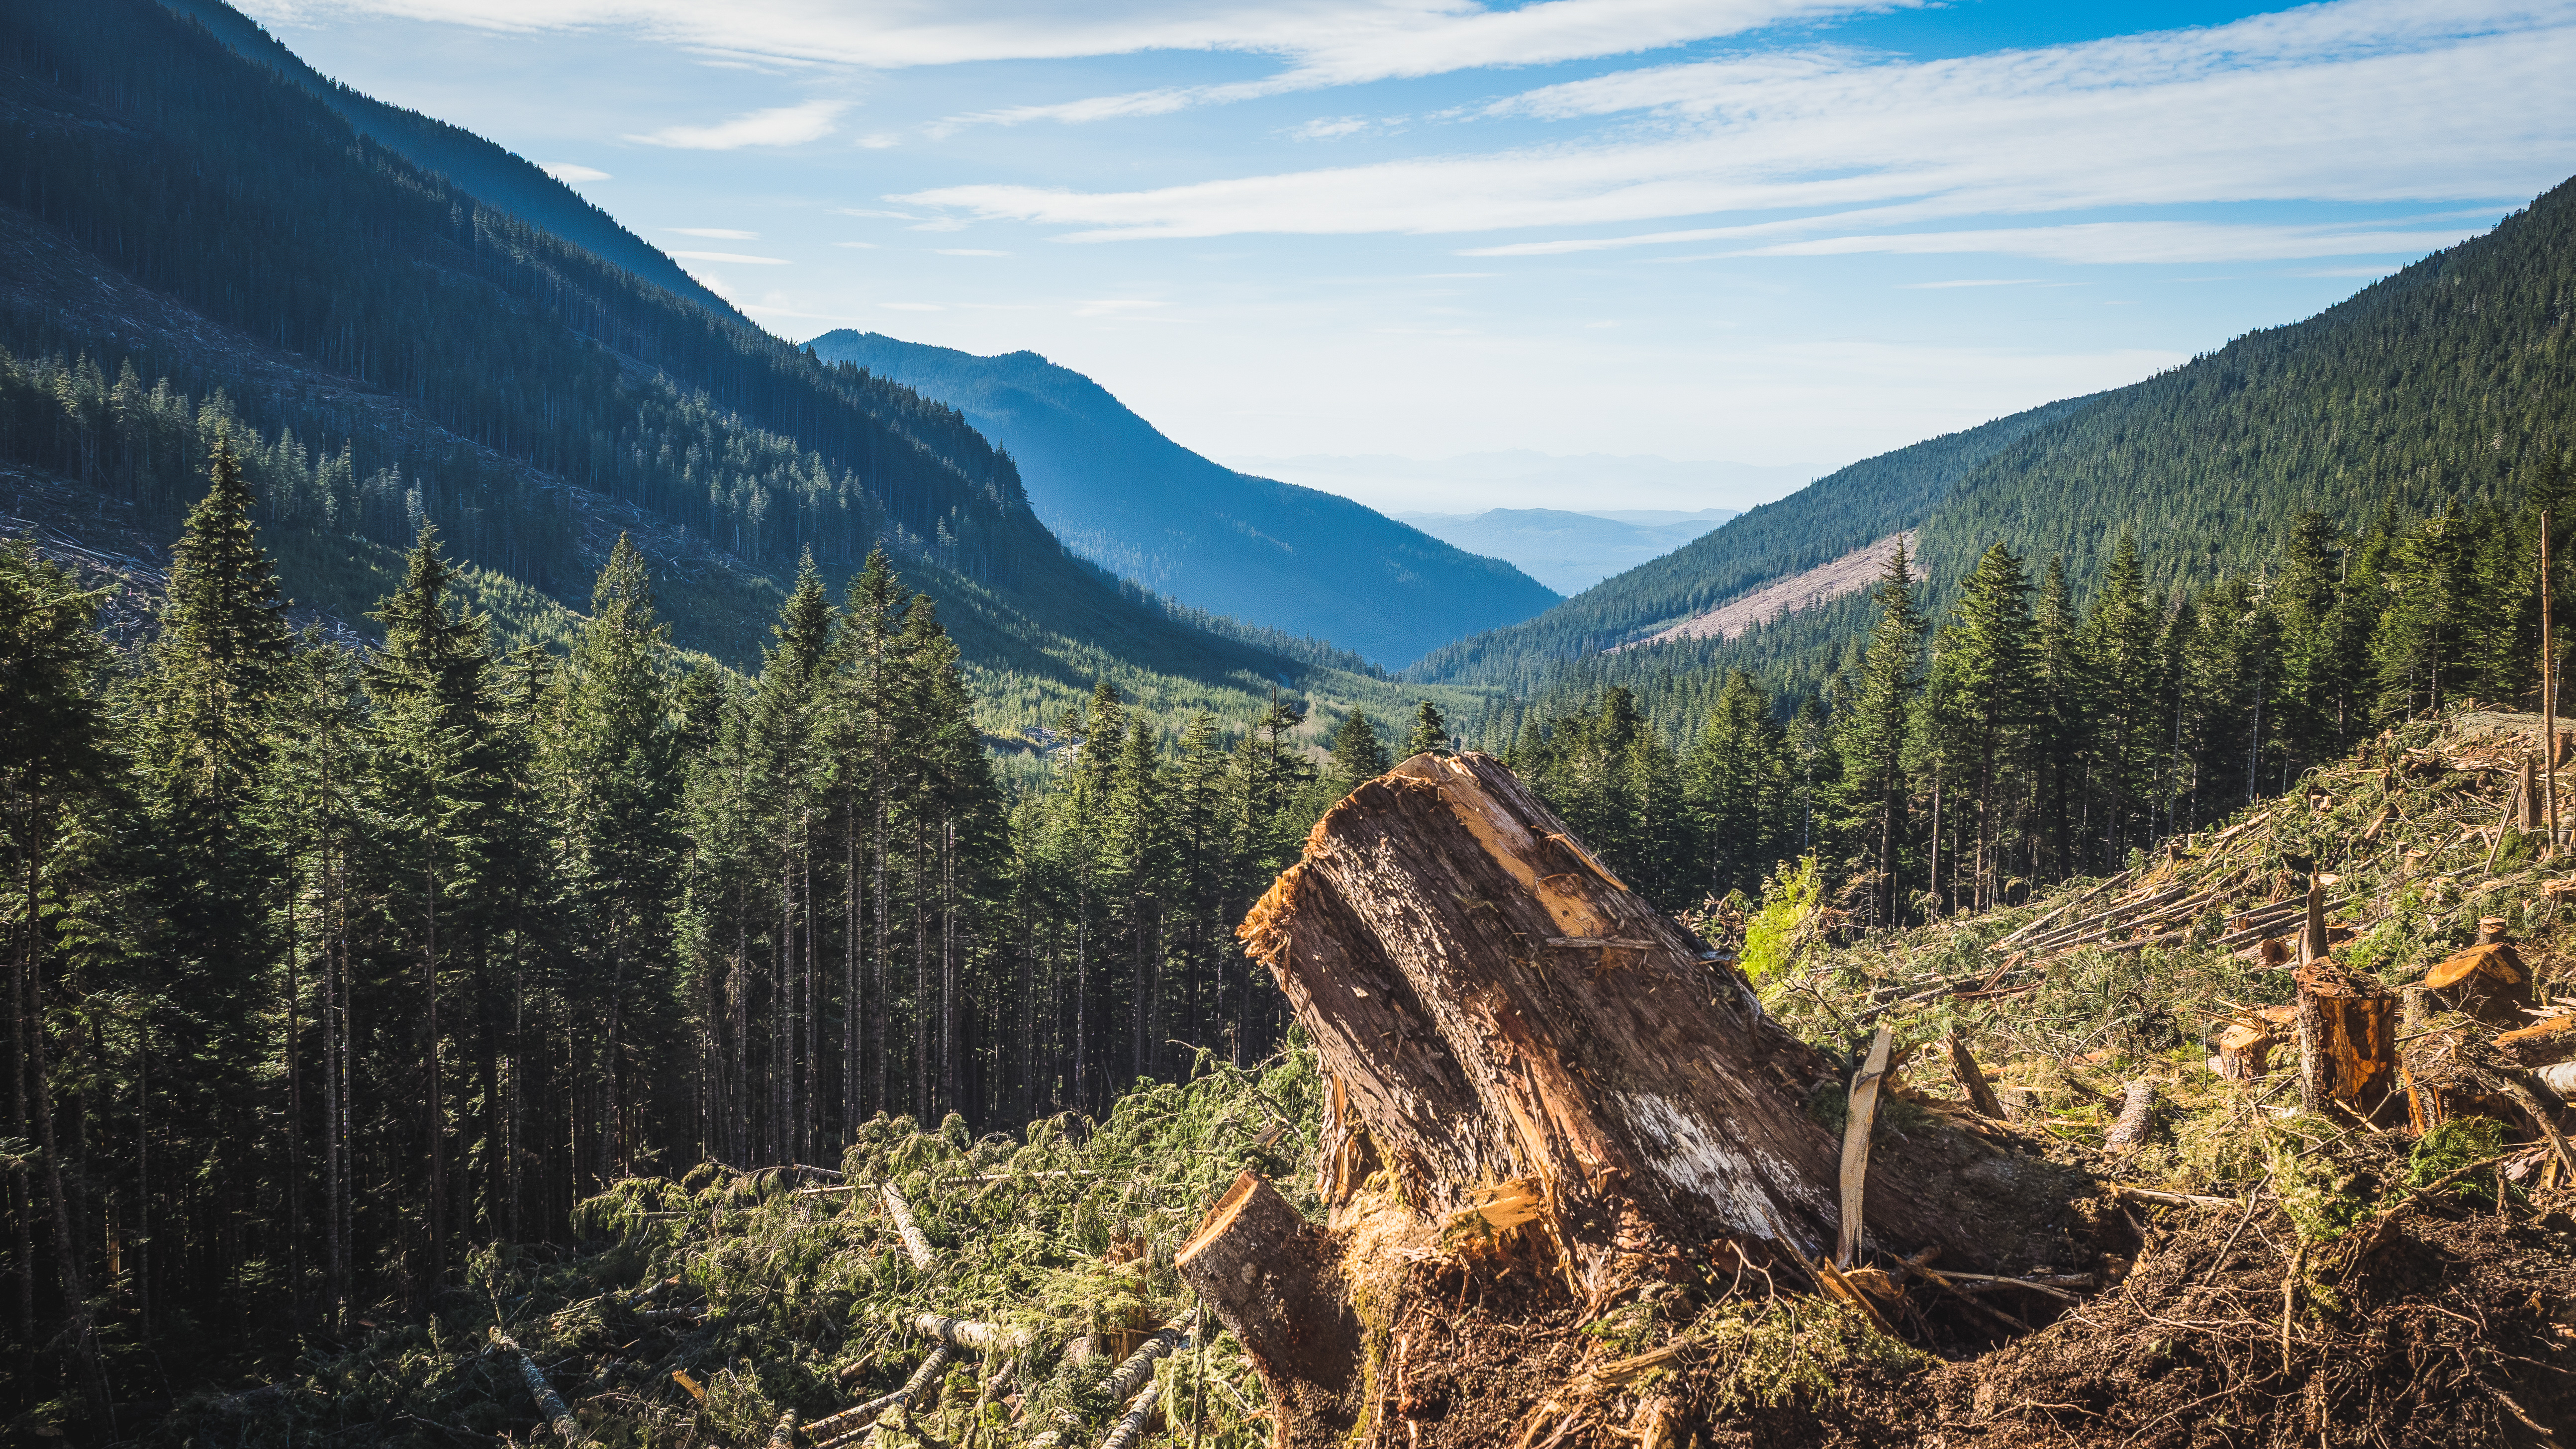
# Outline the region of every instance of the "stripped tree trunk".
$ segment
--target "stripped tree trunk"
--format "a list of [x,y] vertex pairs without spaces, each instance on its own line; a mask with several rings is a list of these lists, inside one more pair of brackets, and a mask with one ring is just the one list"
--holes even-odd
[[[1588,1300],[1642,1277],[1667,1276],[1717,1236],[1793,1250],[1806,1262],[1830,1252],[1839,1228],[1838,1135],[1809,1112],[1809,1099],[1844,1090],[1844,1071],[1771,1021],[1738,975],[1704,961],[1701,942],[1619,882],[1497,761],[1474,754],[1416,757],[1352,793],[1314,828],[1301,862],[1281,875],[1239,932],[1278,979],[1333,1082],[1321,1151],[1328,1201],[1338,1209],[1382,1165],[1411,1209],[1439,1220],[1492,1201],[1494,1183],[1529,1182],[1562,1278]],[[2063,1169],[2004,1154],[1941,1128],[1886,1134],[1876,1143],[1864,1201],[1864,1254],[1939,1248],[1946,1266],[2029,1268],[2077,1261],[2066,1206],[2074,1185]],[[1332,1382],[1337,1337],[1293,1277],[1331,1278],[1329,1244],[1306,1245],[1276,1219],[1286,1204],[1238,1183],[1181,1257],[1180,1268],[1270,1375],[1283,1410],[1280,1442],[1320,1442],[1348,1385]],[[1303,1301],[1304,1330],[1266,1342],[1262,1324]],[[1321,1418],[1313,1431],[1291,1428],[1302,1414]]]

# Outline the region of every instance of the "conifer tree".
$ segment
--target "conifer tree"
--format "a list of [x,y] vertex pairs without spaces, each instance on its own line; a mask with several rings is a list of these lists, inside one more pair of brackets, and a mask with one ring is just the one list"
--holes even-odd
[[1419,703],[1411,729],[1404,746],[1406,757],[1428,752],[1446,752],[1450,746],[1449,727],[1442,713],[1432,700],[1423,699]]
[[1384,773],[1392,764],[1364,710],[1354,707],[1336,729],[1330,747],[1331,777],[1336,789],[1335,798]]
[[605,1181],[623,1172],[635,1146],[626,1133],[636,1105],[627,1096],[651,1089],[651,1078],[628,1079],[622,1061],[638,1040],[657,1044],[675,1023],[668,946],[681,881],[677,815],[681,777],[668,703],[666,626],[658,622],[644,557],[622,533],[593,589],[591,614],[577,638],[568,667],[561,751],[566,865],[587,941],[586,1002],[597,1014],[602,1036],[595,1069],[600,1098],[594,1171]]
[[1919,660],[1923,622],[1913,600],[1911,560],[1901,540],[1873,592],[1880,614],[1837,731],[1836,750],[1842,763],[1841,804],[1845,821],[1867,854],[1872,875],[1872,909],[1877,925],[1897,922],[1902,901],[1898,876],[1907,823],[1906,757],[1912,701],[1920,685]]

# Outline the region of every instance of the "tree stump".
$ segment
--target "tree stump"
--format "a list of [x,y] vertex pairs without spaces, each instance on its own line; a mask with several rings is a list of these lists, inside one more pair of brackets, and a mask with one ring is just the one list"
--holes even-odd
[[1337,1253],[1325,1234],[1305,1222],[1266,1179],[1244,1171],[1176,1256],[1176,1268],[1244,1347],[1268,1386],[1277,1409],[1273,1444],[1342,1442],[1357,1422],[1362,1330],[1341,1289]]
[[[1332,1082],[1319,1176],[1336,1213],[1372,1174],[1383,1170],[1408,1208],[1436,1223],[1466,1219],[1502,1184],[1534,1184],[1532,1235],[1577,1298],[1592,1301],[1642,1278],[1679,1277],[1713,1239],[1782,1244],[1807,1264],[1829,1255],[1838,1236],[1840,1136],[1828,1123],[1847,1086],[1845,1069],[1770,1020],[1745,981],[1685,929],[1628,889],[1496,760],[1419,755],[1352,792],[1317,824],[1303,852],[1248,915],[1239,934],[1278,980]],[[1899,1256],[1937,1247],[1945,1266],[2023,1271],[2078,1259],[2069,1204],[2081,1181],[2067,1169],[2002,1151],[1964,1132],[1920,1123],[1874,1141],[1863,1201],[1864,1248]],[[1203,1294],[1228,1325],[1276,1317],[1260,1300],[1287,1290],[1236,1288],[1225,1272],[1204,1272]],[[1244,1233],[1246,1188],[1213,1213],[1183,1271]],[[1271,1212],[1258,1241],[1299,1241]]]
[[2324,959],[2310,961],[2295,973],[2298,989],[2296,1027],[2300,1056],[2300,1080],[2303,1103],[2311,1110],[2321,1110],[2329,1103],[2340,1103],[2365,1116],[2373,1115],[2390,1096],[2397,1062],[2394,1025],[2397,1002],[2383,988]]

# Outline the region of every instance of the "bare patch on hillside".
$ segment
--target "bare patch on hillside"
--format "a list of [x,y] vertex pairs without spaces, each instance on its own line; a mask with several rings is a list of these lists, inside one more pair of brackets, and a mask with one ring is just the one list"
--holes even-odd
[[[1711,637],[1734,640],[1757,626],[1784,618],[1870,587],[1877,579],[1900,543],[1911,553],[1917,542],[1917,532],[1910,530],[1877,541],[1824,564],[1781,579],[1620,648]],[[1913,573],[1918,580],[1927,577],[1918,566]]]

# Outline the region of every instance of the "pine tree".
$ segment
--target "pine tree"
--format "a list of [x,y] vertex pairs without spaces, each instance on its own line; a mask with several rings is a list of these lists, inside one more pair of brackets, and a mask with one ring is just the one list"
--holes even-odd
[[1330,777],[1335,787],[1335,798],[1386,772],[1392,764],[1364,710],[1353,708],[1336,729],[1330,747],[1331,768]]
[[1442,713],[1432,700],[1424,699],[1419,702],[1415,717],[1404,747],[1406,757],[1428,752],[1446,752],[1450,747],[1449,727]]
[[1909,554],[1901,540],[1873,592],[1880,614],[1837,731],[1836,750],[1842,763],[1841,802],[1844,820],[1866,852],[1872,874],[1872,909],[1877,925],[1897,922],[1902,902],[1898,874],[1907,825],[1906,756],[1912,700],[1921,683],[1918,672],[1923,623],[1912,597],[1913,581]]
[[2000,874],[1995,855],[2001,843],[1998,815],[2007,783],[2003,776],[2017,766],[2028,736],[2033,626],[2028,600],[2030,586],[2021,561],[2000,543],[1990,546],[1964,584],[1951,622],[1936,645],[1933,691],[1957,717],[1944,725],[1944,733],[1955,731],[1961,749],[1960,785],[1973,791],[1976,828],[1971,862],[1972,908],[1981,909],[1995,900]]
[[587,942],[586,1000],[601,1028],[594,1075],[600,1095],[597,1154],[591,1168],[604,1182],[624,1172],[637,1145],[626,1133],[639,1105],[627,1099],[655,1087],[651,1077],[629,1078],[621,1066],[639,1043],[658,1043],[672,1027],[676,1009],[668,948],[680,883],[681,849],[676,816],[681,779],[669,709],[666,627],[658,622],[644,557],[622,533],[593,590],[591,614],[576,641],[567,672],[562,744],[564,857]]

